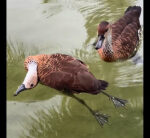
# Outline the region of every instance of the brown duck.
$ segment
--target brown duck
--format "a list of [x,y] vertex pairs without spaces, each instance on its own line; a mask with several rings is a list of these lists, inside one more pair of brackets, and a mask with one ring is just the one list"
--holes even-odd
[[18,89],[14,95],[15,96],[17,96],[22,91],[34,88],[38,83],[39,82],[44,85],[48,86],[57,90],[61,91],[66,94],[74,98],[87,107],[89,111],[93,114],[99,123],[103,126],[103,124],[108,122],[108,116],[100,113],[95,112],[81,99],[75,96],[74,93],[80,93],[82,92],[92,94],[97,94],[101,92],[110,98],[113,102],[116,107],[125,106],[126,100],[124,100],[111,96],[101,90],[105,90],[108,85],[109,84],[105,81],[96,79],[93,74],[89,71],[87,65],[83,62],[82,61],[72,57],[68,55],[60,54],[53,54],[51,55],[42,55],[30,56],[26,58],[24,62],[24,66],[27,71],[26,77],[25,78],[22,84]]
[[128,59],[132,57],[136,54],[138,46],[139,39],[138,32],[139,28],[140,30],[140,24],[139,19],[141,12],[141,7],[139,6],[129,6],[126,10],[123,17],[122,17],[114,23],[113,24],[109,24],[107,21],[103,21],[99,24],[98,29],[98,39],[94,45],[95,45],[95,49],[97,49],[100,56],[103,60],[107,62],[111,62],[119,60],[124,60]]

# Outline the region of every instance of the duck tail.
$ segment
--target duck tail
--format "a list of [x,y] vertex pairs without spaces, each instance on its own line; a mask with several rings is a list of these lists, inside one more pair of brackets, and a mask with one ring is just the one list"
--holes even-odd
[[103,80],[98,80],[99,82],[99,90],[105,90],[108,86],[108,82],[107,82]]
[[133,12],[134,13],[139,17],[141,13],[141,7],[139,6],[130,6],[126,9],[125,14],[129,12]]

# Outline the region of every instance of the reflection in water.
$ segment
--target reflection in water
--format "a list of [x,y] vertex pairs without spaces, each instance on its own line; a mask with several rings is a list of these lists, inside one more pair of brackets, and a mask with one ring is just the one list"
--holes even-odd
[[[23,129],[22,128],[21,125],[25,126],[24,125],[23,120],[25,120],[25,122],[30,123],[30,117],[35,119],[39,119],[38,118],[39,115],[37,114],[39,110],[43,110],[41,111],[45,113],[49,113],[46,109],[53,110],[58,113],[56,114],[61,114],[61,110],[60,110],[61,105],[63,102],[63,97],[61,96],[56,96],[48,100],[40,102],[41,101],[36,102],[32,102],[28,101],[20,103],[21,102],[8,102],[7,105],[8,110],[7,111],[7,123],[10,125],[7,125],[7,129],[9,133],[12,137],[18,137],[16,136],[22,134]],[[49,116],[51,116],[50,113]],[[21,130],[18,129],[20,129],[21,127]],[[15,136],[14,134],[15,131]]]
[[[88,137],[95,138],[100,136],[103,135],[103,137],[119,138],[120,136],[124,134],[126,136],[122,138],[124,138],[127,136],[126,133],[130,133],[131,136],[138,137],[142,137],[141,128],[143,124],[142,119],[142,113],[139,112],[141,108],[141,102],[138,106],[134,106],[134,110],[133,111],[130,107],[128,113],[126,112],[128,111],[123,111],[119,113],[116,114],[116,113],[111,116],[112,120],[112,122],[109,126],[105,126],[104,128],[99,127],[99,126],[90,113],[81,106],[75,106],[76,104],[75,105],[76,100],[69,100],[68,105],[70,112],[69,113],[66,109],[66,100],[67,99],[63,98],[60,103],[60,108],[55,109],[49,104],[50,107],[45,108],[43,107],[39,110],[30,115],[24,119],[27,121],[22,126],[24,130],[20,136],[20,138],[30,137],[35,138],[45,138],[54,137],[63,138],[67,137],[71,138],[84,137]],[[137,127],[136,131],[133,126],[132,128],[131,126],[129,130],[126,130],[126,127],[134,125],[135,124],[137,124],[136,129]],[[118,131],[114,126],[117,126],[121,128],[118,134]],[[109,108],[110,111],[107,112],[113,112]],[[75,111],[78,109],[79,112]],[[135,103],[131,103],[133,104],[135,105]],[[55,107],[57,104],[56,105],[53,104]],[[55,100],[57,100],[56,97]],[[123,126],[121,125],[124,124]],[[112,132],[110,133],[107,132]]]
[[[29,8],[25,8],[27,4],[22,4],[24,3],[28,3],[27,1],[21,2],[24,0],[13,0],[15,4],[20,6],[15,6],[12,2],[8,2],[8,8],[10,9],[7,15],[8,20],[7,25],[7,33],[8,31],[7,39],[16,40],[19,42],[24,43],[25,48],[29,51],[34,51],[38,49],[40,53],[52,53],[61,52],[65,53],[70,51],[74,48],[80,48],[86,37],[86,31],[84,27],[84,20],[82,16],[79,11],[75,10],[73,10],[70,8],[65,8],[65,6],[62,6],[62,3],[56,1],[54,5],[61,5],[62,9],[64,9],[60,12],[57,12],[57,14],[54,14],[48,18],[46,17],[50,15],[48,14],[47,13],[55,13],[55,10],[51,9],[52,4],[51,6],[48,2],[48,4],[43,4],[36,0],[33,0],[34,5],[34,7],[32,3]],[[43,12],[43,8],[47,8],[47,12],[45,15]],[[16,10],[18,10],[17,12],[16,14]],[[35,48],[32,47],[35,46]],[[13,9],[16,8],[15,10]],[[53,8],[56,9],[58,8]]]
[[133,1],[134,0],[120,0],[122,1],[114,0],[95,0],[95,2],[91,1],[88,1],[88,4],[83,4],[81,8],[80,9],[81,13],[85,16],[86,21],[85,26],[86,27],[88,36],[85,42],[85,44],[88,44],[92,38],[96,37],[97,32],[97,28],[98,24],[102,21],[107,21],[111,23],[117,20],[118,20],[118,18],[122,16],[125,10],[128,6],[132,5]]
[[62,6],[61,4],[56,1],[58,0],[50,0],[52,1],[48,0],[43,0],[43,3],[47,3],[45,4],[39,5],[42,7],[40,7],[43,14],[45,18],[50,18],[52,16],[57,14],[61,12],[63,7]]
[[[93,42],[97,35],[97,26],[102,20],[106,20],[110,22],[116,21],[119,17],[123,15],[125,9],[130,5],[142,5],[142,0],[110,0],[57,0],[8,0],[7,25],[7,101],[7,136],[12,138],[23,137],[46,138],[52,137],[65,138],[79,138],[83,137],[90,138],[96,138],[100,137],[109,138],[134,138],[132,137],[141,138],[143,134],[143,69],[143,63],[137,64],[133,64],[132,59],[123,62],[107,63],[101,60],[97,52],[93,47],[87,45]],[[110,126],[106,125],[101,129],[95,119],[84,106],[83,106],[74,99],[64,95],[57,91],[39,84],[35,89],[27,91],[16,97],[13,97],[13,94],[19,85],[23,80],[26,73],[23,64],[25,57],[30,55],[43,54],[61,53],[68,54],[81,60],[88,64],[90,71],[99,79],[105,80],[109,82],[109,86],[106,91],[110,94],[128,100],[129,103],[127,107],[128,110],[118,109],[116,110],[108,100],[108,98],[100,94],[99,95],[79,94],[78,97],[85,100],[85,101],[92,109],[97,110],[110,115]],[[143,58],[143,31],[140,40],[140,46],[137,54]],[[143,28],[142,15],[141,15],[140,20]]]
[[[116,79],[116,86],[122,87],[126,87],[137,86],[137,85],[139,86],[141,85],[142,87],[143,83],[143,74],[142,76],[143,68],[140,66],[132,64],[134,65],[121,65],[121,67],[118,63],[118,66],[120,66],[118,70],[118,71],[115,81]],[[127,69],[128,67],[128,71]],[[130,69],[130,73],[129,71]]]

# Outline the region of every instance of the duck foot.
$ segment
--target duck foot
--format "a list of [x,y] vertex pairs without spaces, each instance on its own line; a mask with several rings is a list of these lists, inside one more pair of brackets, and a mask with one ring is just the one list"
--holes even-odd
[[108,118],[109,116],[108,115],[97,112],[96,112],[89,107],[84,100],[81,99],[72,94],[73,99],[74,98],[87,108],[96,119],[97,120],[101,127],[103,127],[103,126],[106,122],[108,125]]
[[121,107],[125,107],[125,104],[129,101],[122,99],[118,98],[110,95],[102,91],[103,94],[109,97],[109,98],[113,103],[116,108]]
[[102,128],[104,124],[107,123],[108,125],[108,117],[111,117],[105,114],[102,114],[98,112],[97,112],[93,113],[93,114],[100,125]]
[[125,100],[115,97],[111,96],[110,99],[110,101],[111,99],[113,103],[116,108],[121,107],[125,107],[125,105],[127,102],[127,100]]

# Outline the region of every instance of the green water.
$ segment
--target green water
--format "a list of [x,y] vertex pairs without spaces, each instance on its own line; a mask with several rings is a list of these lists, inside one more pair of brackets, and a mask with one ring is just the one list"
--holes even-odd
[[[7,0],[7,138],[91,138],[143,138],[143,63],[141,62],[134,64],[131,59],[123,62],[107,63],[101,60],[97,52],[91,46],[87,46],[95,40],[97,34],[96,30],[99,23],[103,20],[113,22],[123,15],[124,10],[131,5],[138,5],[143,6],[143,0],[134,0]],[[13,94],[24,79],[26,73],[23,64],[25,57],[30,55],[43,54],[47,54],[58,53],[62,53],[70,55],[80,59],[89,65],[89,69],[96,77],[96,78],[105,80],[109,82],[109,87],[107,88],[107,92],[115,96],[128,100],[127,109],[122,108],[116,109],[106,96],[101,94],[97,95],[92,95],[83,93],[76,95],[81,98],[94,110],[110,115],[109,121],[109,125],[106,124],[102,129],[90,112],[82,105],[74,99],[63,94],[53,89],[40,84],[34,89],[26,91],[14,98]],[[140,47],[137,54],[143,57],[143,34],[141,34],[140,41]],[[140,21],[143,28],[143,15],[140,16]]]

